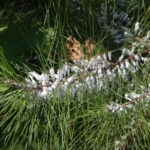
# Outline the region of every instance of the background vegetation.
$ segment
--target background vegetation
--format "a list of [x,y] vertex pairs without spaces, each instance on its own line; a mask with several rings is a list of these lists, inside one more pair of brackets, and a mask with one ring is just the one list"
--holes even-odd
[[[130,47],[133,39],[129,41],[124,36],[124,32],[128,29],[134,30],[135,23],[139,21],[143,30],[141,36],[146,34],[150,27],[149,18],[150,20],[149,10],[150,2],[145,0],[82,0],[21,0],[1,0],[0,5],[0,97],[0,149],[56,149],[54,150],[64,149],[149,149],[150,145],[150,139],[149,135],[150,129],[150,109],[149,105],[138,104],[136,110],[129,110],[127,114],[123,112],[120,116],[106,110],[106,105],[113,101],[119,100],[119,104],[125,101],[123,97],[126,92],[131,92],[122,79],[116,78],[112,83],[109,90],[96,91],[92,94],[87,92],[86,94],[79,97],[74,97],[70,94],[66,94],[64,99],[60,98],[54,98],[52,102],[50,98],[46,101],[37,97],[33,92],[7,84],[3,81],[10,79],[18,83],[24,83],[27,75],[29,71],[34,70],[39,73],[48,72],[49,67],[53,67],[57,70],[64,62],[68,61],[67,56],[67,52],[66,41],[67,37],[71,35],[81,42],[84,47],[84,40],[91,39],[96,47],[92,55],[105,53],[109,51],[113,51],[114,62],[121,54],[122,47]],[[135,87],[131,91],[138,91],[142,93],[142,90],[138,87],[141,82],[147,87],[149,83],[149,69],[147,64],[140,76],[139,73],[133,75],[135,80]],[[115,14],[119,14],[123,11],[122,16],[117,18]],[[124,16],[127,12],[128,17]]]

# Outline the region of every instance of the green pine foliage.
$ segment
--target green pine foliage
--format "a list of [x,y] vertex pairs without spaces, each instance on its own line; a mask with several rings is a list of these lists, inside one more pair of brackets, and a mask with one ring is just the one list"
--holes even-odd
[[[104,83],[107,88],[100,90],[87,91],[78,95],[73,95],[67,90],[62,99],[59,89],[53,94],[53,98],[49,95],[45,98],[39,96],[38,93],[42,87],[30,88],[25,80],[30,76],[29,72],[35,71],[40,74],[44,73],[48,75],[49,69],[53,67],[56,72],[67,60],[67,49],[65,45],[67,37],[71,35],[83,43],[87,39],[92,39],[95,43],[95,48],[92,55],[98,54],[102,55],[111,51],[113,59],[112,63],[118,62],[118,58],[121,56],[122,48],[132,48],[132,44],[137,41],[141,42],[135,50],[138,54],[140,48],[140,55],[149,59],[149,53],[142,53],[149,48],[149,43],[142,43],[141,40],[147,33],[150,29],[149,23],[150,15],[150,2],[145,0],[117,0],[119,1],[108,0],[104,1],[84,0],[79,1],[75,0],[48,0],[44,1],[40,0],[36,1],[32,0],[14,1],[6,1],[1,1],[0,12],[0,111],[0,149],[5,150],[11,149],[28,150],[77,150],[86,150],[113,149],[117,150],[122,149],[149,149],[150,145],[150,109],[149,98],[150,94],[149,85],[150,81],[149,75],[150,71],[149,66],[150,61],[144,62],[144,60],[137,65],[138,71],[134,73],[129,70],[129,77],[127,80],[121,77],[116,70],[116,77],[109,82]],[[142,30],[142,34],[129,37],[125,37],[124,32],[129,30],[133,35],[136,22],[139,22]],[[139,98],[132,98],[128,102],[125,96],[129,93],[139,93]],[[128,58],[131,56],[125,55],[124,59]],[[129,106],[132,102],[132,107]]]

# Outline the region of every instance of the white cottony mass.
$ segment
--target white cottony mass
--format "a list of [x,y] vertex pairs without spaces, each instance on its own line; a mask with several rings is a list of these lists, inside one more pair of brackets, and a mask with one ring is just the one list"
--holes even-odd
[[[54,70],[54,68],[50,68],[48,73],[42,73],[40,74],[34,71],[28,73],[28,78],[25,79],[26,83],[27,83],[26,87],[35,90],[38,96],[44,99],[50,98],[53,99],[53,96],[59,93],[59,95],[63,98],[65,94],[69,92],[73,96],[79,96],[83,93],[97,91],[106,90],[110,90],[112,82],[113,84],[117,77],[118,79],[122,78],[122,82],[129,83],[129,87],[133,87],[135,82],[134,77],[132,80],[132,75],[137,72],[140,68],[139,66],[149,62],[149,58],[141,55],[141,50],[140,46],[146,44],[145,40],[148,40],[150,37],[150,31],[144,37],[140,39],[140,44],[136,40],[132,43],[130,48],[122,48],[120,56],[119,54],[118,59],[114,64],[112,59],[113,57],[112,52],[108,52],[107,54],[97,55],[88,60],[83,57],[81,62],[68,63],[64,63],[58,70]],[[118,104],[112,103],[106,107],[114,113],[117,112],[126,112],[125,108],[131,108],[133,104],[125,106]],[[126,100],[131,102],[135,99],[140,97],[140,94],[133,92],[129,94],[125,94],[124,97]],[[140,29],[138,21],[135,25],[134,33],[137,33]],[[12,83],[19,87],[18,83]],[[150,100],[148,96],[146,100]],[[117,87],[120,84],[116,83]],[[150,87],[149,90],[150,92]]]
[[140,25],[138,21],[135,25],[134,31],[136,35],[137,34],[140,28]]

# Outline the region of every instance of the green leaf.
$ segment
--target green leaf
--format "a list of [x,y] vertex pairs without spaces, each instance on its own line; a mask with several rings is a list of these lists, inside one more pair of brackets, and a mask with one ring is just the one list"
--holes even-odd
[[0,32],[1,32],[5,31],[8,27],[9,26],[5,26],[0,28]]
[[0,92],[4,92],[8,90],[10,88],[5,85],[0,85]]

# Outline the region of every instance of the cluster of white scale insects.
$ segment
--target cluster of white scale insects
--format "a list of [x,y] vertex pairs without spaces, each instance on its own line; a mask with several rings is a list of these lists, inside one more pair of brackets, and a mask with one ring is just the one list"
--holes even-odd
[[[104,90],[109,90],[110,86],[110,83],[119,77],[126,81],[129,79],[130,75],[138,71],[139,69],[139,65],[145,65],[150,59],[141,55],[141,50],[148,44],[150,36],[150,30],[144,37],[140,38],[131,43],[130,49],[126,48],[122,48],[122,53],[118,59],[117,63],[112,63],[112,52],[108,52],[107,54],[97,55],[88,60],[83,57],[81,62],[74,62],[74,65],[67,62],[63,64],[61,68],[56,71],[51,67],[48,74],[45,73],[39,74],[36,72],[29,72],[28,76],[29,77],[25,79],[29,88],[37,89],[36,92],[38,96],[44,99],[48,97],[52,100],[54,95],[59,95],[62,99],[67,91],[73,96],[78,96],[82,95],[88,91],[89,92]],[[134,38],[141,35],[142,31],[139,26],[140,26],[139,22],[135,23],[134,33],[129,32],[125,32],[124,35],[128,38]],[[123,105],[112,103],[106,107],[113,112],[119,111],[123,111],[125,107],[131,107],[133,103],[127,105]],[[125,96],[126,100],[130,101],[134,98],[140,97],[141,95],[134,93],[130,93]],[[134,82],[133,78],[128,86],[132,86]],[[125,59],[126,56],[130,56],[128,57]],[[139,63],[142,61],[142,64]],[[36,88],[40,86],[40,88]]]

